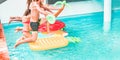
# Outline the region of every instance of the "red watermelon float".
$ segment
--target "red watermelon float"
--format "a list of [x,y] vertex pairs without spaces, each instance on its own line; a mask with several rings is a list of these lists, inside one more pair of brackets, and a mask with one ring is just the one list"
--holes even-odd
[[[56,31],[61,29],[65,27],[65,24],[62,22],[58,20],[56,20],[54,24],[50,24],[49,29],[51,31]],[[41,32],[47,32],[47,22],[44,23],[39,26],[39,27],[38,31]]]

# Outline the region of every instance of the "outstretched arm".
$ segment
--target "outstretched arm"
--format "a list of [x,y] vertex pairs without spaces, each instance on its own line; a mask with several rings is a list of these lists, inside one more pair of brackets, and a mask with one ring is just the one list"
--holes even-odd
[[22,17],[10,17],[9,20],[8,24],[9,24],[13,21],[18,21],[22,22]]
[[36,6],[38,10],[40,13],[45,15],[45,16],[49,14],[48,12],[44,11],[44,9],[39,7],[38,5]]
[[46,4],[47,5],[43,5],[49,8],[51,10],[58,10],[60,8],[57,7]]
[[59,9],[58,10],[56,13],[54,13],[55,18],[56,17],[62,12],[65,7],[65,5],[61,5],[63,6]]
[[43,10],[49,11],[47,12],[53,13],[49,7],[44,5],[41,7],[45,9]]

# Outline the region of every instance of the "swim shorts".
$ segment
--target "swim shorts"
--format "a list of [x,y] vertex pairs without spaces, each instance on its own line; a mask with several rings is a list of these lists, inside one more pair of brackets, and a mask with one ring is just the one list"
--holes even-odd
[[30,22],[30,25],[32,29],[32,31],[38,31],[39,22]]

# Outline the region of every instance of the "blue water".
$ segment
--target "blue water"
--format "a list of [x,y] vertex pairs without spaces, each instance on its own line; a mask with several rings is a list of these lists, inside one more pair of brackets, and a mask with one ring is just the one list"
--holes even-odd
[[116,10],[118,11],[113,11],[113,15],[112,19],[111,28],[110,32],[106,33],[104,33],[102,27],[103,29],[103,12],[99,12],[87,14],[79,15],[75,15],[63,17],[59,17],[58,19],[62,21],[66,24],[65,31],[69,33],[68,37],[69,36],[74,36],[82,38],[80,43],[73,44],[75,43],[71,43],[67,46],[63,48],[53,49],[54,50],[40,51],[31,51],[29,48],[28,44],[23,44],[19,46],[15,49],[13,47],[16,41],[22,34],[21,32],[17,33],[14,32],[14,28],[18,26],[22,26],[22,24],[20,23],[13,23],[9,25],[8,24],[4,24],[4,30],[7,42],[7,46],[8,46],[9,53],[11,60],[17,59],[20,60],[120,60],[120,27],[119,29],[120,23],[120,19],[119,14],[120,16],[120,10]]
[[[111,0],[111,3],[112,9],[119,8],[120,8],[120,0]],[[99,3],[97,4],[100,4],[103,9],[104,7],[104,0],[92,0]]]

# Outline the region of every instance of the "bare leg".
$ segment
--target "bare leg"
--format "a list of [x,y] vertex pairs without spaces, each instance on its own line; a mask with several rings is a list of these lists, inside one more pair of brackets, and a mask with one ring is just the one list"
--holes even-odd
[[16,27],[15,30],[15,32],[19,32],[19,31],[23,30],[23,27]]
[[27,38],[31,37],[31,35],[29,31],[25,31],[27,32],[23,31],[23,35]]
[[18,41],[23,40],[26,38],[23,36],[19,38],[16,42],[20,42]]
[[38,36],[38,32],[32,32],[32,36],[28,38],[26,38],[17,42],[14,46],[15,49],[18,45],[25,43],[32,42],[36,41]]
[[23,32],[23,35],[25,35],[21,37],[16,41],[18,42],[25,39],[26,38],[32,37],[30,36],[32,35],[28,32]]

